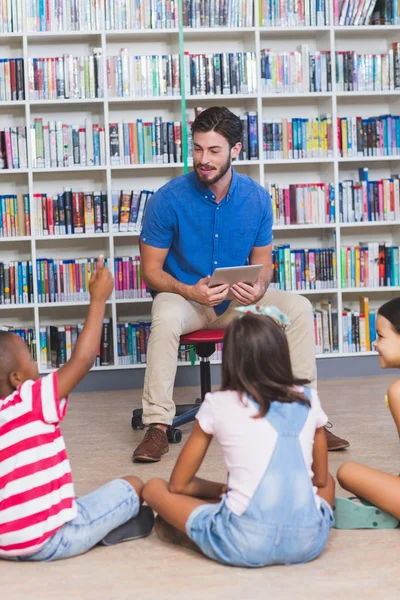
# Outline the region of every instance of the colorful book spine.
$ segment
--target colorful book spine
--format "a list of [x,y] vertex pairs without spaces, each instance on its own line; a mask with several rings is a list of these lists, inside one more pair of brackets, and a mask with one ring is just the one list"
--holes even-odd
[[216,95],[257,94],[257,72],[256,53],[252,52],[192,54],[185,52],[184,59],[184,69],[188,87],[187,92],[192,96]]
[[395,287],[400,286],[399,258],[399,246],[393,245],[383,242],[361,242],[356,246],[348,246],[340,248],[341,282],[341,288],[362,288]]
[[0,169],[25,169],[28,167],[27,152],[27,147],[26,128],[23,126],[14,126],[10,127],[6,127],[0,130]]
[[24,62],[22,58],[9,59],[7,58],[0,58],[0,101],[16,101],[25,100],[24,69]]
[[0,238],[22,237],[31,235],[31,218],[29,194],[11,194],[9,195],[0,195]]
[[23,30],[23,10],[25,9],[25,5],[22,0],[0,0],[0,33],[21,33]]
[[342,157],[385,156],[396,156],[400,155],[400,116],[388,115],[368,118],[356,117],[337,117],[337,132],[339,152]]
[[152,196],[154,192],[149,190],[124,190],[120,191],[114,190],[112,193],[112,232],[125,232],[140,233],[148,200]]
[[353,51],[340,52],[336,52],[336,87],[337,91],[347,92],[360,91],[394,91],[400,89],[400,43],[396,42],[391,44],[388,52],[381,54],[359,54]]
[[144,283],[141,276],[141,265],[139,256],[133,257],[116,257],[114,260],[115,286],[115,299],[152,298]]
[[27,30],[30,32],[85,31],[96,31],[101,29],[101,9],[102,3],[98,0],[70,0],[67,2],[54,2],[54,0],[42,0],[39,2],[28,2],[25,7],[26,13]]
[[0,304],[9,305],[22,305],[33,303],[33,282],[32,265],[31,261],[13,261],[9,262],[0,262]]
[[342,314],[343,352],[349,353],[360,352],[370,352],[374,350],[373,343],[376,337],[376,322],[377,310],[369,307],[368,302],[368,298],[360,297],[360,309],[349,308],[343,307]]
[[400,23],[400,13],[398,0],[334,0],[333,6],[334,16],[334,21],[335,25],[355,26],[376,25],[396,25]]
[[25,342],[31,354],[32,358],[36,363],[37,360],[37,351],[36,336],[36,332],[35,328],[31,327],[25,328],[16,328],[13,326],[4,325],[0,325],[0,331],[8,331],[13,333],[21,337]]
[[274,94],[315,92],[332,92],[331,67],[331,56],[330,51],[320,51],[310,52],[308,44],[301,44],[300,48],[295,51],[281,52],[269,49],[261,50],[260,60],[262,89],[265,94]]
[[[89,282],[91,275],[95,272],[97,264],[97,258],[83,258],[81,259],[69,259],[65,260],[57,259],[38,259],[36,262],[36,273],[38,289],[38,302],[42,304],[44,303],[67,302],[76,302],[89,301]],[[104,263],[107,265],[107,258]]]
[[295,290],[311,290],[318,289],[323,290],[336,288],[337,284],[336,271],[336,252],[334,248],[302,249],[291,249],[289,244],[274,247],[272,254],[273,275],[271,285],[272,289],[279,289],[288,291]]
[[304,26],[326,26],[330,24],[330,3],[323,0],[299,0],[296,2],[282,2],[279,0],[260,0],[260,18],[262,27],[284,27],[286,28]]
[[263,121],[263,151],[264,159],[267,160],[325,158],[331,158],[333,155],[333,143],[332,118],[330,114],[316,118],[285,118]]
[[274,222],[274,226],[335,223],[335,186],[331,183],[290,184],[287,186],[267,182],[265,186],[270,195],[273,209]]
[[334,353],[339,351],[338,313],[337,309],[332,306],[331,300],[321,301],[320,306],[314,306],[314,312],[313,317],[316,354]]
[[359,168],[359,181],[345,180],[339,183],[339,218],[340,222],[348,223],[355,222],[368,222],[395,221],[400,220],[400,175],[394,175],[390,178],[373,181],[369,180],[368,168]]

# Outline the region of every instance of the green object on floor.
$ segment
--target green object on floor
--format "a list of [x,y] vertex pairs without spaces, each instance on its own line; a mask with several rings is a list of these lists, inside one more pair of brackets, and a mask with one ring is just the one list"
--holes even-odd
[[349,498],[335,497],[335,503],[334,512],[335,523],[334,527],[337,529],[392,529],[399,526],[399,521],[393,516],[362,499],[354,497]]

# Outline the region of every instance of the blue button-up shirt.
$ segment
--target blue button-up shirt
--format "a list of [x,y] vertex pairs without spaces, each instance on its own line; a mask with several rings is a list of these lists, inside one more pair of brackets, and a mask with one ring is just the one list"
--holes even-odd
[[[181,283],[195,285],[199,279],[212,274],[217,267],[242,266],[248,263],[249,254],[254,246],[266,246],[272,242],[272,227],[273,219],[271,199],[267,191],[249,177],[239,174],[232,170],[232,181],[227,195],[217,204],[214,192],[198,181],[194,172],[175,178],[162,187],[149,199],[145,214],[141,237],[144,243],[157,248],[170,248],[163,269]],[[229,304],[228,300],[215,307],[216,314],[222,314]]]

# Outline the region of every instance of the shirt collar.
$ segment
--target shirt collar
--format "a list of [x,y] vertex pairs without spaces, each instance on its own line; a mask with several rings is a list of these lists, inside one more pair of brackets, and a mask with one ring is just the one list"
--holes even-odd
[[[199,181],[196,174],[194,170],[191,173],[192,182],[196,188],[203,196],[207,194],[210,195],[212,191],[208,187]],[[230,199],[232,194],[236,188],[238,177],[236,172],[232,166],[232,177],[230,186],[227,195],[227,199]]]

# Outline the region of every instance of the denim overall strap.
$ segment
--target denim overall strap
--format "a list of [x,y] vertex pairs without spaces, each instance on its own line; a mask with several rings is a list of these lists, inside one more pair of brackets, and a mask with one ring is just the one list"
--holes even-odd
[[[285,403],[273,401],[265,418],[271,423],[278,435],[275,448],[268,466],[262,479],[245,512],[242,516],[260,522],[277,524],[277,526],[290,527],[294,525],[298,527],[306,527],[316,524],[321,517],[316,505],[310,476],[305,463],[299,437],[309,414],[310,407],[306,404],[299,402]],[[307,388],[304,393],[309,397],[310,393]]]

